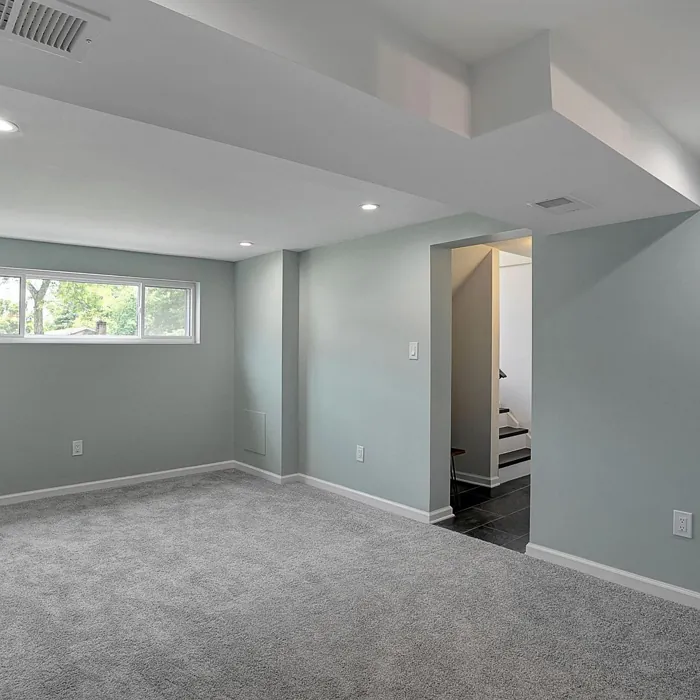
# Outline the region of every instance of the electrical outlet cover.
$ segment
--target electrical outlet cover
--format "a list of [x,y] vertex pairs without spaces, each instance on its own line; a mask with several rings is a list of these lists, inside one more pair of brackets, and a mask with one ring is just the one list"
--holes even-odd
[[693,513],[674,510],[673,531],[674,536],[689,538],[693,537]]

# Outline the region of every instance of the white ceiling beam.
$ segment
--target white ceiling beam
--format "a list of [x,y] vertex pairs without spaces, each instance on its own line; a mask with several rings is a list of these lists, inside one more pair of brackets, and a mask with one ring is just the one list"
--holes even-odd
[[477,137],[552,111],[564,117],[690,201],[700,205],[700,163],[694,155],[675,139],[602,71],[595,68],[591,60],[572,45],[571,41],[556,33],[544,32],[535,37],[471,67],[471,89],[473,137]]
[[149,0],[154,3],[267,50],[366,93],[458,134],[469,135],[469,93],[467,65],[456,57],[399,26],[365,0],[256,0],[252,2],[223,2],[219,0]]
[[548,33],[544,32],[534,38],[473,65],[470,70],[472,117],[472,135],[475,137],[552,110],[552,98],[550,74],[550,50]]
[[700,163],[696,157],[669,133],[606,74],[594,66],[592,60],[576,48],[569,39],[554,32],[550,38],[552,101],[553,109],[576,124],[683,196],[700,206]]
[[[62,226],[67,236],[85,223],[86,199],[96,211],[82,240],[126,241],[127,234],[161,252],[174,252],[171,243],[177,231],[184,246],[211,233],[209,255],[231,255],[222,242],[234,226],[260,232],[259,243],[277,247],[284,232],[284,248],[301,248],[381,230],[380,219],[388,226],[469,210],[538,233],[550,233],[690,210],[693,203],[555,109],[551,103],[551,65],[540,36],[475,68],[479,136],[465,138],[461,97],[411,69],[408,82],[391,79],[402,70],[387,70],[381,98],[246,41],[144,0],[100,0],[100,10],[111,15],[109,27],[90,48],[82,65],[0,38],[0,65],[11,67],[0,78],[8,87],[77,107],[61,120],[60,104],[40,105],[4,90],[0,100],[3,116],[21,124],[22,137],[8,142],[14,156],[2,188],[17,209],[4,209],[4,230],[15,235],[24,226],[28,236],[44,239]],[[561,217],[532,207],[530,203],[570,194],[592,207]],[[358,201],[379,201],[382,205],[371,226],[353,223]],[[363,182],[339,184],[344,196],[333,196],[324,173],[302,175],[301,165]],[[230,150],[222,143],[287,161],[274,168]],[[98,118],[98,112],[160,127],[152,137],[139,125]],[[62,168],[61,176],[40,168],[53,160]],[[168,146],[165,131],[189,135]],[[37,200],[42,202],[45,217],[38,221]],[[115,214],[112,202],[129,202]],[[394,191],[366,188],[368,182]],[[323,204],[328,220],[316,211]],[[420,203],[400,193],[421,197]],[[95,186],[96,196],[84,197]]]

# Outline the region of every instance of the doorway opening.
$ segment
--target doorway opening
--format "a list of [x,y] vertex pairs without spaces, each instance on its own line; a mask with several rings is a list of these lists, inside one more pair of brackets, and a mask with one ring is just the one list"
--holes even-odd
[[524,237],[506,241],[466,246],[452,249],[452,319],[451,504],[455,517],[440,524],[461,533],[524,553],[529,540],[530,512],[532,357],[532,238]]

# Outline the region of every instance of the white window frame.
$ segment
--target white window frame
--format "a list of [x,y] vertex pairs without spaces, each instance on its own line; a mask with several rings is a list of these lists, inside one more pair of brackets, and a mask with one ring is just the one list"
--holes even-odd
[[[0,335],[0,344],[11,343],[44,344],[175,344],[196,344],[200,342],[199,325],[199,283],[184,281],[64,272],[45,270],[0,267],[0,277],[20,278],[20,290],[19,313],[20,333],[16,335]],[[138,287],[137,336],[42,336],[26,335],[26,313],[27,279],[45,279],[81,283],[91,283],[133,286]],[[145,296],[147,287],[184,289],[188,292],[187,336],[157,336],[145,335]]]

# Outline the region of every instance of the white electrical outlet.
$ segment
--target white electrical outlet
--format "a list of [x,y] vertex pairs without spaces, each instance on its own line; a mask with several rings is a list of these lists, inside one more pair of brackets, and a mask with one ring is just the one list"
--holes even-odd
[[83,440],[75,440],[72,444],[72,456],[76,457],[83,455]]
[[365,450],[364,446],[357,445],[356,448],[356,461],[359,462],[363,463],[365,460]]
[[678,511],[674,510],[673,529],[673,535],[678,537],[691,538],[693,537],[693,514],[688,512]]

